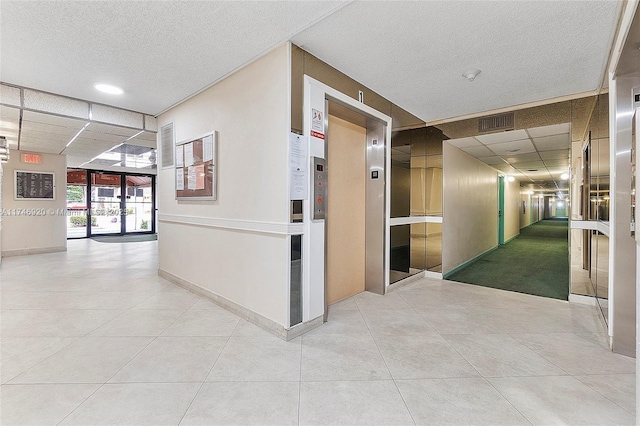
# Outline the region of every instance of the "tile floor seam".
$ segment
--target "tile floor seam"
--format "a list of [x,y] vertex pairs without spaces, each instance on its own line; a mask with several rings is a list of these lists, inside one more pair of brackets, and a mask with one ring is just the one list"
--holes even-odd
[[[552,365],[565,373],[564,375],[551,374],[545,375],[529,375],[507,376],[486,376],[481,373],[463,354],[454,347],[459,354],[470,364],[477,370],[481,377],[488,379],[489,378],[514,377],[561,377],[572,376],[564,369],[549,360],[534,350],[521,343],[517,340],[509,333],[504,334],[500,333],[492,333],[490,334],[481,334],[485,336],[492,335],[505,335],[509,337],[522,346],[541,358],[548,362]],[[451,334],[447,334],[442,336],[449,343],[445,336]],[[466,336],[477,336],[473,334],[470,334]],[[457,333],[455,336],[459,336]]]
[[[130,361],[127,362],[105,381],[105,384],[109,383],[114,377],[124,369],[139,355],[162,335],[162,333],[183,315],[186,311],[181,314],[172,322],[163,329],[158,335],[154,336],[93,336],[97,338],[110,337],[153,337],[147,345],[145,345],[128,360]],[[133,310],[133,308],[124,311],[121,315],[122,315]],[[119,316],[112,320],[112,321],[119,317]]]
[[[503,399],[507,401],[510,406],[517,412],[528,422],[533,426],[536,424],[530,419],[514,405],[514,403],[510,400],[501,392],[494,385],[491,381],[486,378],[483,377],[483,380],[491,386]],[[567,377],[565,376],[559,376],[562,377]]]
[[[231,338],[233,334],[233,331],[230,336],[228,336],[224,344],[210,368],[208,372],[204,377],[204,378],[201,382],[200,386],[187,406],[185,410],[177,424],[179,426],[183,421],[185,417],[191,408],[195,400],[207,381],[208,378],[211,373]],[[236,328],[238,325],[236,323]]]
[[382,359],[392,381],[400,397],[403,402],[404,406],[412,421],[414,425],[417,425],[416,421],[413,414],[409,408],[404,397],[401,392],[389,367],[386,360],[381,351],[377,341],[370,328],[369,324],[368,324],[364,315],[360,309],[359,305],[356,304],[367,329]]
[[[2,385],[9,384],[10,381],[16,378],[30,369],[35,367],[49,358],[55,355],[59,352],[67,348],[73,344],[74,344],[85,337],[78,337],[72,342],[71,342],[45,358],[38,362],[32,365],[18,373],[9,379],[3,382],[0,386]],[[31,337],[13,337],[16,338],[22,339],[27,338],[33,338]]]
[[[610,398],[605,394],[601,392],[600,391],[589,384],[584,382],[577,377],[579,376],[573,376],[575,379],[587,386],[591,389],[605,398],[622,409],[626,411],[635,416],[637,414],[633,411],[629,410],[615,401]],[[594,375],[592,376],[596,376],[598,375]]]
[[[566,376],[574,376],[566,369],[562,367],[538,351],[525,345],[521,343],[522,344],[526,347],[545,360],[553,365],[557,368],[566,373]],[[520,343],[513,335],[512,333],[508,333],[508,335],[519,343]],[[546,334],[544,335],[555,334],[553,333],[525,333],[528,334]],[[566,333],[561,333],[564,334],[568,334]]]
[[[79,408],[90,398],[100,390],[106,384],[104,383],[97,387],[97,389],[93,392],[91,393],[85,398],[70,412],[63,418],[58,422],[57,421],[56,425],[57,426],[61,424]],[[58,384],[60,383],[55,383]]]

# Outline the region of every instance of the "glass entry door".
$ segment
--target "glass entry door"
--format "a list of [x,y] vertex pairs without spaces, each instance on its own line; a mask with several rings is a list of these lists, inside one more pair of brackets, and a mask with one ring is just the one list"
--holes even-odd
[[90,172],[91,180],[90,235],[109,234],[121,234],[124,232],[123,219],[123,212],[121,208],[122,196],[122,175],[103,172]]
[[126,220],[125,222],[126,228],[124,232],[128,233],[133,232],[149,232],[153,230],[153,193],[152,178],[149,176],[140,176],[126,175],[126,187],[125,206]]
[[123,235],[129,233],[155,233],[155,177],[150,175],[142,175],[122,173],[90,171],[89,187],[90,197],[88,225],[89,232],[88,236],[101,235]]

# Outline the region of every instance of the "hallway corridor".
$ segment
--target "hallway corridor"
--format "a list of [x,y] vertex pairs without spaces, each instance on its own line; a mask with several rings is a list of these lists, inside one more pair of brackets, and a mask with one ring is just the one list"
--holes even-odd
[[568,221],[564,219],[547,219],[533,224],[520,230],[520,235],[516,238],[479,259],[468,266],[448,277],[449,280],[522,293],[568,301],[569,287]]
[[424,279],[399,288],[384,296],[362,293],[331,306],[328,324],[287,343],[201,298],[156,276],[157,242],[105,244],[86,239],[68,242],[68,252],[5,258],[1,269],[1,424],[150,425],[222,424],[227,425],[323,425],[328,424],[429,425],[635,424],[635,360],[608,351],[606,331],[595,308],[521,294],[441,280]]

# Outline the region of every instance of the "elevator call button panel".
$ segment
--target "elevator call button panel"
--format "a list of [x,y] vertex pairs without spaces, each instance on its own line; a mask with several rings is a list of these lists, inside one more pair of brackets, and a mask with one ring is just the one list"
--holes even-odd
[[313,164],[312,167],[312,174],[313,178],[312,180],[313,188],[312,209],[312,219],[315,220],[325,219],[326,217],[327,180],[326,160],[318,157],[312,157]]

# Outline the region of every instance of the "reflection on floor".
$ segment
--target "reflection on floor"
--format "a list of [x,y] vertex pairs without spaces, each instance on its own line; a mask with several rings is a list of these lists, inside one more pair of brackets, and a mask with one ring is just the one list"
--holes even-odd
[[274,424],[509,424],[635,424],[635,361],[608,351],[606,333],[595,307],[571,305],[565,302],[441,280],[422,279],[382,296],[363,293],[329,307],[329,323],[291,342],[285,342],[206,301],[157,277],[157,242],[101,244],[91,240],[69,241],[69,252],[5,258],[0,271],[2,331],[1,424]]
[[543,220],[522,229],[518,237],[477,260],[471,264],[449,276],[450,280],[563,300],[568,300],[569,284],[568,220],[556,219],[554,220]]

